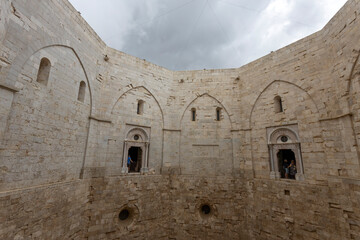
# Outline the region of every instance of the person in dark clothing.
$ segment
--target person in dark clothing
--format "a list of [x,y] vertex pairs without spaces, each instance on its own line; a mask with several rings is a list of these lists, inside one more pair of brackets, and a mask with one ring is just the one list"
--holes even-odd
[[291,179],[295,179],[295,176],[297,172],[296,165],[294,160],[291,160],[291,162],[288,168],[289,170],[289,175]]
[[287,159],[284,159],[283,164],[283,168],[285,172],[285,178],[288,179],[289,177],[289,168],[288,168],[290,164],[289,163]]

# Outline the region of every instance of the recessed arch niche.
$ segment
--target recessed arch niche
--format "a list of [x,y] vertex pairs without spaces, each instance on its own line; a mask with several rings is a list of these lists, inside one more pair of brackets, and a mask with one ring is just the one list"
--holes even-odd
[[[180,124],[181,125],[180,148],[180,165],[182,174],[211,175],[223,175],[232,173],[234,167],[233,164],[233,150],[231,130],[231,123],[230,116],[221,102],[208,94],[204,94],[197,97],[188,105],[183,113]],[[222,108],[221,121],[217,121],[216,110]],[[194,111],[195,109],[195,122],[193,117]]]

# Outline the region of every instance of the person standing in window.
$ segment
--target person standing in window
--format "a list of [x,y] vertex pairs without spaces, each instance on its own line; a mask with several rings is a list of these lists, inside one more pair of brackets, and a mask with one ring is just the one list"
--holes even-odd
[[283,168],[285,172],[285,176],[284,176],[287,180],[289,177],[289,165],[290,165],[287,159],[284,159],[283,166]]
[[295,179],[295,174],[296,176],[297,171],[296,167],[295,162],[294,160],[291,160],[291,162],[289,166],[289,171],[290,179]]
[[133,164],[133,160],[132,160],[130,155],[129,154],[127,162],[128,172],[130,172],[130,168],[132,162]]

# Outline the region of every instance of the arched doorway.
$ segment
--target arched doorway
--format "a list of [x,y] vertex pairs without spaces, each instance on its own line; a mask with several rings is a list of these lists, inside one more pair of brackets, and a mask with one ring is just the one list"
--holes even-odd
[[127,132],[126,137],[124,142],[124,146],[122,166],[122,173],[139,173],[139,172],[143,173],[148,172],[148,160],[149,144],[149,140],[148,133],[142,128],[138,127],[134,127]]
[[270,178],[275,179],[285,178],[288,179],[304,180],[304,173],[301,152],[301,148],[299,138],[297,132],[297,126],[276,127],[268,130],[268,143],[270,158],[270,163],[271,169],[270,174]]

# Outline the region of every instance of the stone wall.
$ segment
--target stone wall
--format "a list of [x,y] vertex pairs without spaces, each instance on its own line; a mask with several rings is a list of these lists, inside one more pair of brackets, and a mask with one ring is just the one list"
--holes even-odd
[[[171,212],[170,204],[169,185],[169,179],[165,176],[136,176],[99,178],[92,180],[89,195],[89,210],[87,214],[89,220],[87,233],[83,236],[89,239],[163,239],[168,239],[171,235],[172,225],[169,220],[169,216]],[[127,209],[130,213],[129,219],[122,221],[119,218],[119,214],[123,209]]]
[[86,209],[88,200],[89,187],[87,182],[77,180],[75,181],[67,182],[56,184],[39,186],[0,193],[0,233],[1,239],[82,239],[87,229]]
[[359,180],[335,179],[327,184],[305,184],[298,182],[294,183],[286,181],[256,180],[250,183],[251,187],[249,187],[246,215],[248,220],[248,225],[252,233],[253,239],[359,239],[359,198],[354,196],[359,195]]
[[[360,222],[359,183],[360,170],[359,151],[360,132],[359,123],[359,38],[358,1],[350,0],[334,18],[319,32],[239,68],[227,69],[174,72],[107,47],[67,0],[36,1],[14,0],[0,1],[0,239],[130,239],[137,238],[169,239],[358,239]],[[271,157],[270,131],[279,128],[292,129],[300,151],[304,174],[297,180],[280,179]],[[148,164],[143,174],[126,172],[124,161],[127,156],[127,143],[146,144],[148,150]],[[40,64],[45,57],[50,61],[50,74],[46,84],[36,81]],[[129,130],[146,132],[146,143],[128,138]],[[119,214],[125,207],[132,213],[129,220],[119,221]],[[80,82],[86,86],[84,100],[78,99]],[[276,111],[276,97],[281,97],[283,111]],[[205,214],[200,210],[204,204],[210,206],[211,214]],[[137,113],[138,100],[144,101],[143,112]],[[192,110],[196,110],[194,122],[192,118]]]

